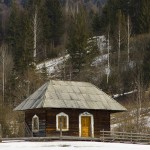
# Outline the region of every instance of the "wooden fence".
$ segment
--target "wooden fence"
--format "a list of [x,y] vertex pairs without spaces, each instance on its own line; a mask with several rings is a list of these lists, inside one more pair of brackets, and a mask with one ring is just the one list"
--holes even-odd
[[114,142],[112,141],[116,142],[114,141],[123,142],[138,143],[143,143],[150,144],[150,134],[139,133],[125,132],[120,132],[104,131],[100,131],[100,140],[104,142],[106,141],[110,141]]
[[133,143],[150,144],[150,134],[139,133],[125,132],[120,132],[104,131],[100,131],[100,137],[95,138],[91,137],[85,138],[87,137],[78,137],[68,136],[64,136],[50,137],[26,137],[10,138],[2,138],[2,134],[1,125],[0,126],[0,142],[2,142],[2,140],[19,140],[36,141],[44,141],[59,140],[63,140],[80,141],[93,141],[110,142],[116,142]]

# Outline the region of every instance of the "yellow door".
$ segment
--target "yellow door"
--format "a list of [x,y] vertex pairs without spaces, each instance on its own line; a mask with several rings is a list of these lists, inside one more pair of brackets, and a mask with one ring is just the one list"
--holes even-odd
[[81,136],[84,137],[90,137],[91,135],[91,117],[89,116],[82,116],[81,119]]

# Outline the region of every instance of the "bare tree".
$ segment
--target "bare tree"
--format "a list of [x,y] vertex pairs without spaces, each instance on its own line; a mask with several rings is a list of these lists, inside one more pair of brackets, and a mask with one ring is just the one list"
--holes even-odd
[[2,44],[0,48],[0,60],[1,64],[0,66],[0,70],[3,70],[1,71],[2,85],[2,103],[4,103],[5,99],[4,101],[5,95],[5,83],[7,80],[7,78],[10,74],[11,70],[13,66],[13,61],[11,53],[8,51],[8,48],[6,44]]
[[138,67],[138,64],[136,68],[137,68],[136,74],[137,74],[135,77],[135,83],[137,91],[136,99],[137,103],[137,108],[136,106],[137,111],[136,116],[136,122],[137,132],[139,132],[141,127],[141,111],[142,107],[143,95],[143,91],[144,93],[143,88],[143,80],[142,76],[143,78],[142,74],[142,70],[140,64]]
[[37,60],[37,49],[38,45],[37,44],[39,39],[40,31],[41,33],[40,26],[39,11],[39,4],[34,4],[35,6],[34,7],[32,21],[32,25],[31,26],[33,34],[33,56],[35,64]]
[[121,53],[122,45],[125,44],[127,37],[127,31],[125,27],[126,23],[125,25],[125,17],[123,13],[122,14],[121,10],[119,10],[118,14],[117,18],[118,16],[118,22],[117,29],[116,34],[117,32],[117,37],[115,34],[115,38],[117,42],[118,46],[117,45],[118,49],[117,47],[118,51],[118,68],[120,63]]
[[[1,106],[0,110],[2,110],[0,111],[4,110],[5,96],[5,86],[7,82],[7,78],[8,80],[10,75],[11,75],[11,71],[13,67],[13,59],[11,54],[8,49],[7,45],[3,43],[0,47],[0,82],[1,80],[0,85],[0,90],[2,91],[2,95],[0,97],[1,101],[0,102]],[[3,119],[2,117],[4,116],[0,115],[1,117],[0,119],[1,123]],[[1,113],[3,112],[0,112],[0,114]]]
[[107,68],[106,72],[107,76],[107,85],[109,81],[110,69],[110,36],[108,31],[108,36],[107,39],[108,37],[107,41],[107,45],[108,57]]
[[127,24],[128,36],[128,41],[127,45],[128,55],[128,63],[130,59],[129,55],[130,53],[130,35],[129,28],[130,24],[129,20],[129,16],[128,14],[127,20]]
[[34,40],[34,46],[33,44],[34,54],[33,52],[34,61],[36,61],[36,57],[37,49],[36,51],[37,47],[37,14],[38,16],[37,6],[35,6],[35,10],[33,18],[33,26]]
[[129,14],[128,13],[127,20],[127,52],[128,60],[128,64],[130,61],[130,44],[131,30],[131,23]]

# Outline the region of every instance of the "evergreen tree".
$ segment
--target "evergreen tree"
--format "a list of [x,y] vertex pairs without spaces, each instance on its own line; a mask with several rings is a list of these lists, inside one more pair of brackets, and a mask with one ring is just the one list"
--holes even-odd
[[7,6],[11,6],[12,2],[12,0],[4,0],[4,2]]
[[142,0],[142,3],[139,16],[137,16],[139,19],[139,25],[140,33],[150,33],[150,1],[148,0]]
[[61,6],[59,0],[45,0],[45,4],[44,8],[45,10],[43,16],[44,16],[42,21],[43,23],[43,28],[45,40],[48,42],[46,43],[50,43],[54,46],[53,47],[57,46],[60,42],[61,37],[63,33],[63,15]]
[[147,88],[149,86],[150,80],[150,58],[149,60],[150,56],[150,40],[148,45],[147,43],[147,46],[145,50],[145,53],[143,63],[143,70],[144,78],[144,82]]
[[3,34],[2,21],[2,9],[0,9],[0,41],[3,41]]
[[20,24],[19,26],[20,22],[20,13],[15,3],[14,2],[11,8],[11,12],[8,26],[7,39],[9,47],[11,50],[13,55],[15,68],[17,71],[19,68],[20,62],[20,58],[22,51],[21,53],[20,44],[21,40],[20,38],[21,32],[22,30]]
[[101,19],[100,15],[98,13],[94,15],[92,25],[93,31],[95,34],[99,34],[101,31],[102,26]]
[[71,57],[71,61],[72,63],[73,69],[77,69],[80,73],[81,68],[85,63],[88,59],[89,62],[89,53],[93,54],[93,47],[90,46],[91,42],[92,44],[92,39],[90,39],[90,35],[89,28],[87,20],[86,12],[82,9],[81,10],[79,13],[75,13],[74,16],[72,16],[70,27],[68,34],[68,43],[67,47],[68,53],[69,53]]
[[29,20],[28,16],[25,11],[20,10],[17,4],[15,3],[13,3],[10,17],[9,22],[7,35],[7,39],[9,47],[11,50],[13,55],[14,61],[14,69],[18,72],[23,72],[28,66],[28,65],[32,63],[32,58],[31,53],[33,53],[31,48],[31,44],[32,42],[30,38],[29,40],[30,35],[29,24]]

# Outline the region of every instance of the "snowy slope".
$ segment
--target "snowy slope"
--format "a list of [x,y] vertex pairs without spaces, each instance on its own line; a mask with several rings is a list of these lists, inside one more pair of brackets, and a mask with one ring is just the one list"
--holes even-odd
[[130,144],[115,143],[111,143],[93,142],[74,142],[60,141],[42,142],[9,142],[11,141],[7,142],[0,143],[0,150],[35,150],[150,150],[150,145],[146,145]]
[[55,59],[47,60],[49,61],[43,62],[41,63],[36,66],[37,70],[41,70],[44,66],[44,64],[47,69],[47,71],[49,74],[50,75],[55,72],[59,70],[64,62],[65,61],[69,58],[69,55],[68,54],[63,57],[60,57]]
[[[63,57],[62,55],[61,57],[49,60],[48,60],[45,62],[40,63],[36,66],[37,70],[41,70],[44,66],[44,64],[47,69],[47,71],[49,74],[50,75],[56,72],[59,72],[60,68],[61,69],[64,62],[69,59],[69,54],[68,54]],[[108,54],[103,54],[103,53],[106,48],[106,39],[104,35],[102,36],[94,36],[92,39],[96,41],[98,48],[102,55],[97,56],[93,61],[93,64],[92,62],[91,66],[95,66],[107,60],[108,58]]]

